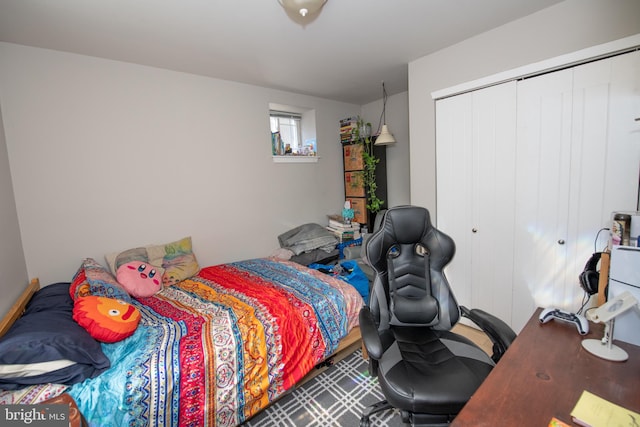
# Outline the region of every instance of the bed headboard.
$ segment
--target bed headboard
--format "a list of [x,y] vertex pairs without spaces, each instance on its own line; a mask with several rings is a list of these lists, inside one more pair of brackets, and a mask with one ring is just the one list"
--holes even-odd
[[40,289],[39,278],[34,278],[29,283],[14,305],[10,309],[8,313],[0,321],[0,337],[4,335],[13,324],[23,313],[27,304],[30,300],[34,293]]

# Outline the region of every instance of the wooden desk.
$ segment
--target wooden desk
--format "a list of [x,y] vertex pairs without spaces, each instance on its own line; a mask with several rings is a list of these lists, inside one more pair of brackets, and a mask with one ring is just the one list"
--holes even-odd
[[474,427],[519,426],[546,427],[553,416],[573,426],[570,414],[583,390],[587,390],[605,399],[634,411],[640,412],[640,347],[618,341],[614,343],[627,351],[630,358],[625,362],[612,362],[601,359],[582,349],[581,342],[584,338],[602,338],[603,325],[590,323],[590,332],[585,336],[580,336],[573,324],[554,320],[542,325],[537,318],[542,309],[538,309],[494,369],[451,424],[456,427],[470,426]]

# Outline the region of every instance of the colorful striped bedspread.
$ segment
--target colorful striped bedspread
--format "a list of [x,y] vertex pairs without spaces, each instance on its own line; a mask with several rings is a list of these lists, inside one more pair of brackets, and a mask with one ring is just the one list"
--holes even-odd
[[242,423],[288,390],[317,364],[335,351],[339,342],[357,323],[357,316],[363,302],[355,288],[343,281],[294,263],[272,259],[255,259],[204,268],[197,276],[165,289],[157,295],[135,302],[142,314],[142,321],[134,335],[120,343],[102,345],[113,366],[98,377],[73,386],[69,391],[91,426],[235,426]]

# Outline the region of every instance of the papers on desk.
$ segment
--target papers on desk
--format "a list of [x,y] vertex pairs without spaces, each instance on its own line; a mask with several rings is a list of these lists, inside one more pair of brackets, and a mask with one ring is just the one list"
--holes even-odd
[[640,427],[640,414],[629,410],[597,396],[585,390],[579,399],[571,414],[573,421],[577,424],[588,427]]

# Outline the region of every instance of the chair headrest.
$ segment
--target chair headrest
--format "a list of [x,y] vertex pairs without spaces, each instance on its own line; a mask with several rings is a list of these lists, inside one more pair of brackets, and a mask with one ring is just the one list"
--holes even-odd
[[445,266],[451,259],[455,251],[455,246],[451,238],[438,230],[432,225],[429,212],[426,208],[415,206],[398,206],[389,209],[384,216],[380,229],[371,236],[367,242],[366,252],[369,263],[377,272],[383,272],[387,270],[386,255],[389,249],[395,245],[403,245],[420,244],[430,251],[431,257],[431,266],[436,268]]

